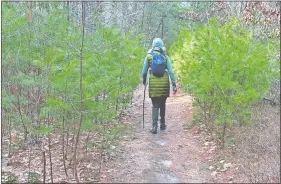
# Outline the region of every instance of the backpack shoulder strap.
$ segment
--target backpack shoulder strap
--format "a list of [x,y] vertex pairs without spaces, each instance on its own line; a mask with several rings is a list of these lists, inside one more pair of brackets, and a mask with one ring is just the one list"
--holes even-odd
[[167,59],[166,54],[162,53],[162,54],[164,58],[165,67],[167,70]]

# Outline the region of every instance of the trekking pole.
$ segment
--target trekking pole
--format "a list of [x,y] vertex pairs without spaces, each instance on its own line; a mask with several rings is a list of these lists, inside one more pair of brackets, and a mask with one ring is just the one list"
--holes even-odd
[[144,127],[144,111],[145,99],[146,85],[148,83],[145,83],[144,92],[143,105],[143,129]]

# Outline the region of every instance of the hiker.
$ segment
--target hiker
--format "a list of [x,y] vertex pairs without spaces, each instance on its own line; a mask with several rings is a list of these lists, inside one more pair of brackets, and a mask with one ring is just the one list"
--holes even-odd
[[170,93],[170,87],[169,76],[171,80],[173,88],[173,95],[177,92],[175,76],[174,75],[170,59],[165,53],[165,48],[163,42],[160,38],[155,38],[152,44],[152,48],[149,50],[144,62],[142,73],[143,79],[143,84],[146,85],[147,74],[149,70],[149,98],[151,98],[153,107],[152,108],[152,128],[150,132],[156,135],[158,126],[158,120],[159,108],[160,110],[160,130],[166,130],[165,117],[165,106],[166,100]]

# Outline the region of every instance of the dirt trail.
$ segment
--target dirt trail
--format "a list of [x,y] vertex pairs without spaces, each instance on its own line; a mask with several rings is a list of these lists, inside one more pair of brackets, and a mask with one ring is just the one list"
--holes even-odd
[[143,86],[141,86],[135,91],[133,104],[128,114],[125,118],[127,123],[130,125],[128,138],[121,143],[122,152],[110,162],[107,162],[103,168],[101,182],[129,182],[164,183],[162,182],[175,183],[181,182],[196,183],[215,182],[212,175],[212,171],[209,170],[209,163],[214,159],[215,153],[208,151],[200,139],[203,136],[198,135],[198,131],[193,128],[189,129],[184,129],[184,124],[190,125],[192,120],[192,98],[186,94],[178,92],[175,96],[171,94],[166,103],[166,115],[167,129],[161,132],[158,125],[158,132],[156,135],[149,132],[151,125],[151,120],[152,106],[151,101],[147,96],[145,104],[145,129],[142,128],[142,112]]

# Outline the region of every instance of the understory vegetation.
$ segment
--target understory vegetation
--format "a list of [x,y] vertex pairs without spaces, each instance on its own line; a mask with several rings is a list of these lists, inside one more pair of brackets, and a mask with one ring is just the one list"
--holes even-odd
[[[280,2],[111,2],[69,2],[44,2],[29,1],[25,2],[2,2],[2,52],[1,62],[2,72],[1,95],[2,177],[2,181],[10,183],[27,182],[33,183],[42,182],[98,182],[103,161],[114,155],[116,146],[128,127],[122,121],[122,113],[131,106],[134,91],[141,83],[141,71],[144,59],[153,39],[157,37],[163,39],[179,82],[185,92],[193,96],[196,110],[193,120],[206,124],[210,131],[215,132],[224,147],[232,150],[234,155],[244,165],[241,170],[241,177],[247,177],[250,182],[280,182],[280,131],[280,8]],[[8,166],[14,167],[9,171]]]

